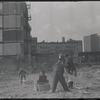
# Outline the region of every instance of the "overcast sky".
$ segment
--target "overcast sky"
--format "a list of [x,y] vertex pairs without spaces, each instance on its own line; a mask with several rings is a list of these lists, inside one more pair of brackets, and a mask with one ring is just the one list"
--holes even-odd
[[32,29],[31,33],[33,37],[37,37],[39,42],[44,40],[49,42],[50,41],[61,41],[61,38],[64,36],[67,41],[70,37],[71,38],[75,40],[82,40],[83,38],[83,36],[96,33],[100,34],[100,1],[83,1],[81,2],[31,2],[31,12],[32,19],[30,23],[32,28]]

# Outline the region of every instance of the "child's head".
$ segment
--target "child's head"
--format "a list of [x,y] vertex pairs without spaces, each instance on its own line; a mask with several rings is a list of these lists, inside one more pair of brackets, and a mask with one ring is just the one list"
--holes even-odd
[[43,74],[45,74],[45,71],[43,70],[40,72]]
[[18,69],[21,71],[22,69],[23,68]]
[[65,55],[65,58],[69,57],[69,54],[67,52]]

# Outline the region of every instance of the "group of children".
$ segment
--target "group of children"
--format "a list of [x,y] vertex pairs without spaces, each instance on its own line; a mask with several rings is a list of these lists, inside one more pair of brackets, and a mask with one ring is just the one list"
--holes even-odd
[[[49,80],[48,80],[44,70],[42,70],[39,76],[39,79],[37,81],[37,85],[41,85],[44,84],[49,83]],[[76,70],[75,72],[76,69],[74,67],[70,67],[74,65],[69,65],[72,64],[73,64],[73,62],[70,57],[67,59],[71,59],[67,61],[67,64],[69,64],[68,66],[69,68],[64,68],[67,70],[68,74],[73,74],[73,70],[74,70],[74,71],[76,77]],[[27,74],[25,70],[21,68],[19,72],[20,79],[21,81],[21,85],[23,83],[23,79],[26,80],[26,74]],[[69,80],[67,86],[68,84],[68,88],[74,87],[73,86],[73,81],[71,80]],[[61,59],[64,64],[66,63],[66,59]],[[63,86],[64,88],[64,84],[62,84]],[[75,69],[69,69],[72,68],[73,68]],[[59,80],[61,81],[63,79]],[[56,88],[56,86],[53,87]],[[59,75],[61,75],[59,77],[62,75],[58,74]],[[63,78],[63,77],[62,76],[62,78]],[[65,80],[65,79],[64,78],[64,80]],[[62,82],[63,82],[64,81],[62,81]],[[55,82],[54,81],[54,83],[55,83]]]
[[[42,84],[50,81],[48,80],[47,79],[47,75],[46,77],[45,72],[46,71],[42,70],[40,76],[39,74],[39,79],[37,80],[37,84]],[[21,68],[20,67],[19,74],[20,80],[22,85],[24,79],[25,81],[26,79],[26,74],[27,74],[25,70]]]

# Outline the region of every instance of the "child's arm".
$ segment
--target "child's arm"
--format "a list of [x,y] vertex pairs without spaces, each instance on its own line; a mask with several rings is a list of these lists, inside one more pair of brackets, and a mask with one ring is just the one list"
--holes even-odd
[[27,75],[27,72],[24,70],[25,75]]
[[20,78],[21,73],[19,72],[18,73]]
[[56,69],[57,63],[55,63],[52,68],[52,71],[54,71],[55,67]]
[[77,72],[75,64],[73,67],[74,76],[76,77],[77,76]]
[[47,76],[45,74],[45,78],[47,81]]

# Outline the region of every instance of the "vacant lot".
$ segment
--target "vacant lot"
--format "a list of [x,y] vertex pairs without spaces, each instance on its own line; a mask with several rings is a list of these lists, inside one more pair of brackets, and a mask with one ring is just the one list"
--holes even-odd
[[[100,71],[99,67],[98,67],[85,68],[87,67],[83,68],[79,70],[78,71],[78,77],[81,79],[85,80],[87,82],[86,86],[89,82],[91,83],[88,87],[88,88],[82,86],[84,85],[78,84],[80,83],[74,84],[74,88],[70,90],[72,91],[70,92],[64,92],[64,90],[63,90],[61,85],[59,84],[58,83],[57,89],[55,93],[50,93],[49,91],[43,92],[37,92],[37,94],[34,90],[34,84],[38,78],[39,73],[35,74],[30,74],[27,76],[27,80],[25,84],[26,85],[21,85],[20,82],[18,75],[14,76],[15,75],[11,75],[1,74],[0,77],[0,98],[99,98],[100,96],[100,88],[99,69]],[[52,83],[52,73],[46,73],[50,82],[50,86]],[[66,74],[65,73],[66,82],[67,80]]]

